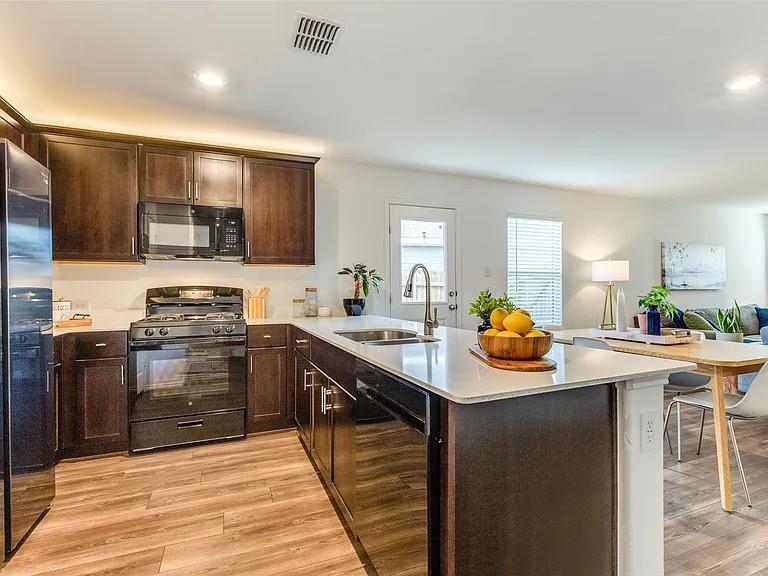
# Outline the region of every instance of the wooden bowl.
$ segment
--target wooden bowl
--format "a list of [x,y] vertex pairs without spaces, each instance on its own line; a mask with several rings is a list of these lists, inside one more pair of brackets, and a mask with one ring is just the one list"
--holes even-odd
[[480,334],[478,338],[480,346],[489,356],[513,360],[535,360],[540,358],[547,354],[551,349],[553,344],[553,333],[544,331],[545,336],[527,337],[519,337],[521,338],[510,337],[488,336]]

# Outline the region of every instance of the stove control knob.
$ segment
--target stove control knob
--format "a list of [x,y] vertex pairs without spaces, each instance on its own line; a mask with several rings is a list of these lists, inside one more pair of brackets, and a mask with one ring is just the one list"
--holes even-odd
[[154,335],[154,329],[150,328],[146,328],[144,332],[145,335],[149,337]]
[[225,330],[227,334],[228,333],[232,333],[234,329],[234,327],[230,325],[231,326],[226,326]]
[[164,327],[162,329],[161,327],[159,331],[160,335],[165,336],[168,334],[168,329]]
[[219,326],[213,326],[212,329],[212,333],[215,334],[219,334],[221,331],[221,327]]

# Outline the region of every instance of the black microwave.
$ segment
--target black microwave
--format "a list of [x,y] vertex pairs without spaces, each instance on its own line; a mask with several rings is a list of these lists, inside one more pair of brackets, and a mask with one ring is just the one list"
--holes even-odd
[[150,202],[140,202],[139,207],[139,254],[146,259],[191,259],[237,261],[242,260],[244,255],[243,224],[243,210],[239,208],[226,208]]

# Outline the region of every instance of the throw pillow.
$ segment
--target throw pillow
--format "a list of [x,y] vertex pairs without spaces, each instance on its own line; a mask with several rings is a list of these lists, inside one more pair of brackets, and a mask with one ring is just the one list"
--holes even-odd
[[760,330],[768,325],[768,308],[756,307],[756,311]]
[[688,329],[697,330],[713,330],[716,328],[708,322],[704,317],[697,313],[690,310],[686,310],[683,316],[685,325]]

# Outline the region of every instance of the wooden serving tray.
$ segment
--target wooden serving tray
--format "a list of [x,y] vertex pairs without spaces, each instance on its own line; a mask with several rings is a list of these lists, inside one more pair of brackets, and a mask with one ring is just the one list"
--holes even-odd
[[54,328],[66,328],[88,326],[92,325],[92,318],[83,318],[85,319],[67,320],[60,320],[54,322]]
[[474,345],[469,348],[470,353],[484,363],[494,368],[511,371],[530,372],[542,372],[555,370],[557,366],[556,362],[546,357],[535,360],[530,360],[522,361],[491,357],[477,345]]

